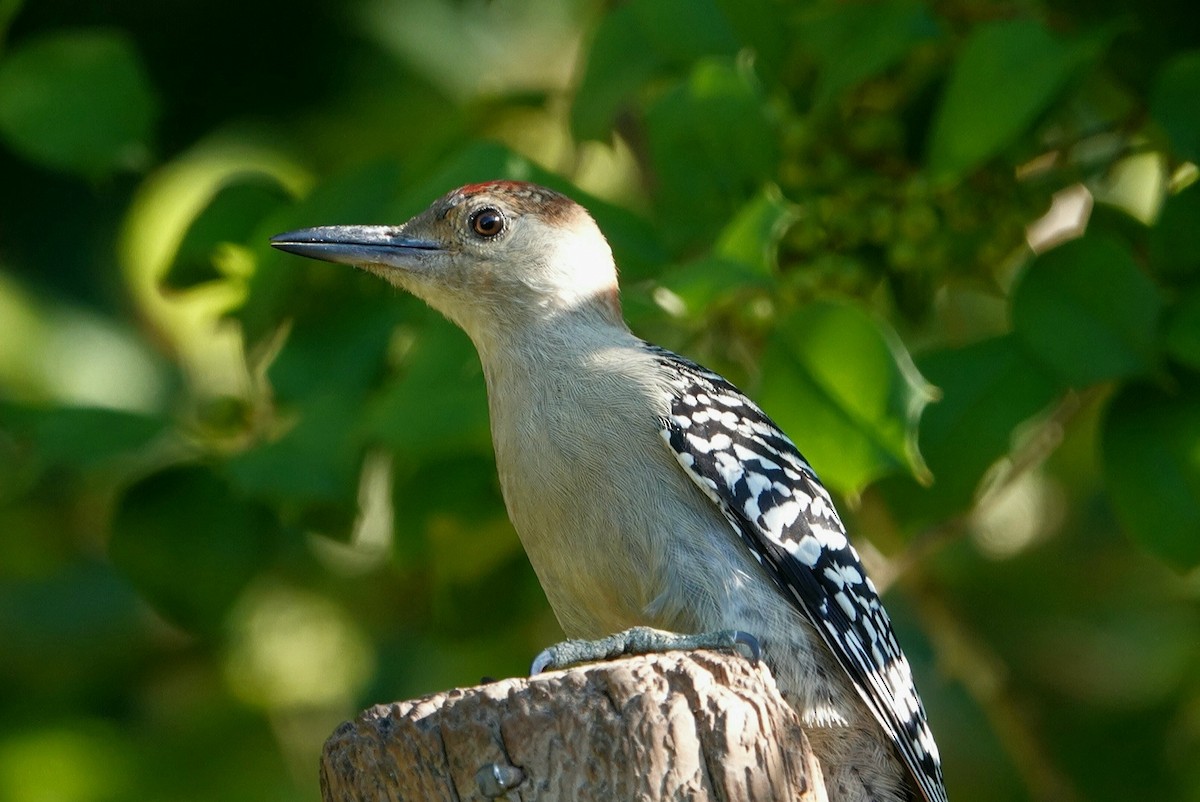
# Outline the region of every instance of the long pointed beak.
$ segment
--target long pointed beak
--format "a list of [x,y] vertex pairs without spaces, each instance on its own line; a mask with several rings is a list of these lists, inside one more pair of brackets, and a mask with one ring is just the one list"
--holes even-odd
[[271,238],[270,243],[273,247],[289,253],[326,261],[360,266],[373,265],[409,267],[422,259],[444,249],[442,243],[401,235],[396,227],[384,226],[324,226],[282,233]]

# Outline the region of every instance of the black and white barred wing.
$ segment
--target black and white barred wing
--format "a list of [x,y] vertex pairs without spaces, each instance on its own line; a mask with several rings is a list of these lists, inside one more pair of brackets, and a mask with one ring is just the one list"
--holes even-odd
[[891,740],[928,802],[945,802],[939,755],[912,679],[910,667],[895,638],[889,618],[847,535],[831,498],[797,448],[759,408],[723,378],[672,353],[651,347],[664,369],[674,378],[671,417],[665,421],[662,435],[685,471],[721,510],[750,551],[820,633]]

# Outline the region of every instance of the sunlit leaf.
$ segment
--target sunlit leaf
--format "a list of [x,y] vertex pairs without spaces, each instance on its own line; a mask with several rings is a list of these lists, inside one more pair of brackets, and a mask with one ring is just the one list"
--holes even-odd
[[739,262],[717,258],[707,257],[690,261],[681,265],[665,269],[659,277],[659,282],[671,295],[673,301],[667,302],[678,306],[681,302],[682,308],[672,310],[674,314],[704,315],[713,304],[732,294],[754,288],[763,289],[771,286],[762,275]]
[[856,492],[875,478],[905,469],[922,478],[928,474],[917,448],[916,429],[920,415],[934,394],[891,333],[860,309],[852,305],[823,303],[810,306],[781,322],[764,355],[762,384],[758,396],[764,409],[786,430],[825,481],[844,492]]
[[279,526],[268,508],[239,497],[217,476],[204,467],[179,467],[157,473],[131,487],[121,500],[113,521],[109,552],[112,561],[144,598],[167,617],[188,628],[210,631],[216,628],[247,583],[266,562],[279,535]]
[[1060,42],[1040,23],[1032,19],[1023,18],[983,24],[975,29],[966,43],[953,69],[933,125],[928,161],[935,172],[957,175],[968,172],[1001,150],[1027,130],[1062,90],[1083,64],[1100,52],[1099,44],[1091,39],[1069,44]]
[[290,202],[290,195],[277,181],[265,174],[248,174],[241,180],[230,182],[216,193],[208,205],[192,223],[162,281],[174,288],[185,288],[224,277],[215,259],[220,247],[227,244],[249,245],[263,218]]
[[1061,246],[1039,257],[1030,265],[1014,291],[1012,313],[1014,329],[1035,359],[1049,368],[1064,384],[1079,387],[1110,379],[1128,377],[1150,370],[1154,362],[1154,346],[1161,306],[1156,286],[1137,266],[1128,250],[1120,242],[1099,236],[1089,236]]
[[1200,95],[1200,51],[1193,50],[1176,56],[1162,68],[1153,86],[1150,99],[1150,109],[1153,116],[1166,132],[1179,158],[1200,162],[1200,105],[1195,101]]
[[796,217],[796,209],[783,199],[777,188],[771,186],[741,208],[720,234],[710,256],[694,260],[662,273],[659,280],[693,313],[701,312],[727,293],[752,287],[769,287],[777,266],[777,253],[780,241],[788,226]]
[[721,233],[713,249],[714,256],[743,265],[761,276],[768,276],[774,273],[777,266],[777,252],[780,241],[787,228],[797,217],[797,209],[784,199],[778,189],[772,186],[762,192],[739,210]]
[[158,103],[131,40],[119,32],[82,30],[71,32],[59,32],[21,44],[0,61],[0,136],[25,157],[53,168],[96,177],[120,168],[135,168],[146,164]]
[[1200,565],[1200,384],[1192,374],[1169,391],[1155,386],[1131,384],[1112,400],[1105,419],[1102,437],[1105,475],[1110,496],[1125,529],[1142,547],[1184,570]]

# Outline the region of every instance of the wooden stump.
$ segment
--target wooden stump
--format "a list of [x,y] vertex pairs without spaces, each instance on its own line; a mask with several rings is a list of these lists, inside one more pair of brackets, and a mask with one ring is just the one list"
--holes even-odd
[[418,699],[373,707],[338,728],[325,745],[320,769],[323,802],[396,802],[402,800],[612,800],[685,800],[733,802],[825,802],[820,770],[796,715],[779,695],[769,671],[741,656],[704,652],[674,653],[636,657],[439,693]]

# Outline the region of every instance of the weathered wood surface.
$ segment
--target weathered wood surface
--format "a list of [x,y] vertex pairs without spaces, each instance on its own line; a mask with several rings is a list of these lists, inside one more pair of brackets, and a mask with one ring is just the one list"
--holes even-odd
[[796,714],[782,700],[767,669],[738,655],[698,652],[642,656],[434,694],[424,698],[373,707],[339,728],[326,743],[320,768],[324,802],[464,801],[497,798],[527,802],[551,800],[682,800],[734,802],[825,801],[820,772]]

